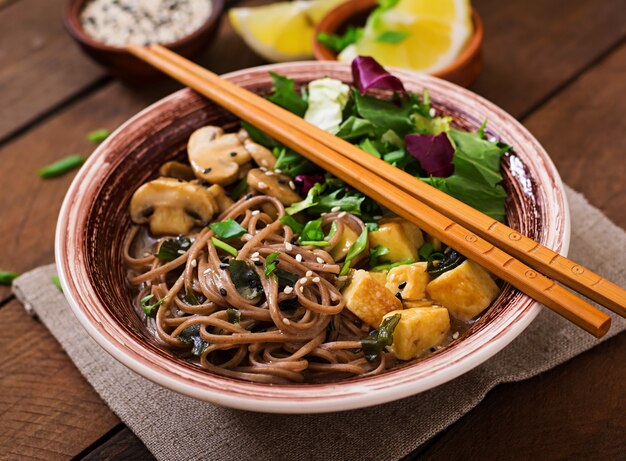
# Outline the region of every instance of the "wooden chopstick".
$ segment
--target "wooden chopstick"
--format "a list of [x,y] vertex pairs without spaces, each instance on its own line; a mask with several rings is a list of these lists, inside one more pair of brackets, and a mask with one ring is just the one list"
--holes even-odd
[[[128,49],[137,56],[209,98],[241,118],[256,126],[290,148],[298,152],[386,207],[477,262],[496,275],[599,338],[607,332],[610,325],[610,317],[603,313],[554,282],[463,227],[366,168],[323,144],[317,138],[317,132],[312,131],[312,125],[306,124],[306,131],[301,131],[283,116],[279,108],[261,98],[264,103],[251,104],[254,95],[177,56],[173,60],[169,51],[157,47],[145,48],[132,46]],[[268,110],[260,110],[257,104],[265,103]],[[207,78],[210,73],[218,80]]]
[[499,222],[405,172],[371,155],[362,155],[362,150],[348,142],[310,124],[303,119],[255,94],[246,90],[191,62],[162,46],[152,45],[151,50],[165,59],[201,77],[214,85],[217,91],[227,91],[253,105],[263,111],[281,119],[290,126],[310,135],[321,143],[360,164],[471,231],[537,270],[573,289],[626,318],[626,290],[599,275]]

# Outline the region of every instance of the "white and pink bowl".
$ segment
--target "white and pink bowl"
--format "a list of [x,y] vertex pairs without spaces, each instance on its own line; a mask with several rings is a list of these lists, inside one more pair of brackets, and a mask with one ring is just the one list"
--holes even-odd
[[[56,260],[65,295],[73,311],[89,334],[111,355],[137,373],[163,386],[186,395],[217,404],[245,410],[278,413],[314,413],[347,410],[376,405],[414,395],[451,380],[481,364],[507,345],[529,325],[541,308],[536,302],[509,286],[505,287],[493,305],[473,327],[448,346],[426,357],[378,376],[350,379],[329,384],[268,385],[245,382],[214,375],[178,357],[151,337],[133,309],[121,249],[130,224],[127,204],[137,187],[154,176],[163,162],[183,156],[188,137],[196,128],[210,124],[236,127],[237,119],[187,88],[168,96],[139,113],[119,128],[94,152],[78,174],[68,192],[59,217],[56,236]],[[467,90],[442,80],[408,71],[393,70],[409,89],[420,92],[427,87],[437,113],[450,114],[461,127],[475,130],[487,119],[487,134],[512,145],[514,150],[502,160],[505,184],[510,196],[507,206],[507,218],[510,226],[562,254],[567,254],[570,231],[569,212],[561,180],[551,160],[536,139],[517,121],[498,107]],[[253,91],[264,94],[271,90],[269,71],[287,75],[300,84],[325,76],[351,81],[350,66],[334,62],[301,62],[260,67],[227,74],[225,78]]]

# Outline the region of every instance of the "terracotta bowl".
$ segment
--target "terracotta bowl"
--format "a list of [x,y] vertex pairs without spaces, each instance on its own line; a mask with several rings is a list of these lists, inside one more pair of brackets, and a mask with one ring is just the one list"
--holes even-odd
[[[416,394],[455,378],[480,364],[504,347],[525,329],[538,313],[541,306],[507,285],[491,308],[461,337],[436,353],[378,376],[350,379],[329,384],[270,385],[253,383],[216,376],[180,358],[162,347],[151,337],[131,306],[131,295],[121,254],[124,238],[130,227],[128,208],[132,194],[141,184],[155,177],[162,162],[183,156],[189,135],[200,126],[212,124],[235,128],[237,119],[192,91],[185,88],[148,107],[121,126],[93,153],[77,175],[67,194],[59,217],[56,236],[56,259],[65,294],[74,312],[89,334],[111,355],[136,372],[161,385],[192,397],[235,408],[274,413],[309,413],[345,410],[379,404]],[[504,158],[502,168],[510,198],[507,205],[507,221],[515,229],[566,255],[569,243],[569,214],[562,184],[554,165],[536,139],[519,123],[498,107],[465,89],[436,78],[402,70],[392,70],[410,90],[420,92],[427,87],[437,113],[452,115],[460,127],[476,130],[485,118],[489,120],[487,134],[513,145],[515,150]],[[351,81],[350,66],[335,62],[300,62],[265,66],[227,74],[225,78],[258,93],[267,94],[272,86],[269,70],[294,78],[298,85],[325,76]]]
[[[69,34],[80,46],[83,51],[97,62],[103,66],[113,75],[124,80],[135,83],[142,82],[147,78],[151,78],[162,75],[161,73],[129,53],[125,48],[107,45],[93,38],[85,32],[80,22],[79,16],[87,0],[67,0],[63,18],[64,25]],[[224,0],[212,0],[212,8],[211,13],[204,24],[194,32],[178,41],[162,44],[170,49],[186,57],[193,57],[202,52],[208,45],[217,27],[219,18],[224,8]]]
[[[482,66],[482,46],[484,33],[482,21],[477,11],[472,7],[472,19],[474,27],[474,33],[457,59],[446,67],[432,74],[437,77],[447,80],[462,86],[467,87],[473,83],[480,73]],[[368,15],[377,5],[377,0],[351,0],[330,11],[318,24],[315,30],[315,37],[322,32],[329,34],[342,33],[348,25],[359,26],[364,25]],[[337,54],[314,38],[313,44],[314,56],[319,60],[337,60]]]

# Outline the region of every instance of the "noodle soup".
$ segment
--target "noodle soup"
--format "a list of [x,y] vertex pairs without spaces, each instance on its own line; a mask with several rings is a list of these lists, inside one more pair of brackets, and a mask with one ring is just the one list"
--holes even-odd
[[[196,130],[188,141],[186,162],[168,162],[160,167],[159,176],[141,186],[133,195],[129,212],[135,224],[127,238],[124,254],[137,312],[160,343],[193,361],[211,373],[254,382],[271,383],[318,382],[377,374],[435,351],[463,333],[489,306],[501,291],[492,277],[481,267],[299,156],[244,122],[240,131],[227,133],[220,127],[208,126]],[[308,83],[306,100],[285,77],[275,76],[273,100],[312,122],[362,147],[364,155],[375,155],[451,193],[461,193],[452,187],[465,180],[490,198],[489,211],[502,220],[506,194],[499,184],[499,158],[509,147],[482,135],[454,129],[452,119],[434,114],[426,94],[420,97],[405,92],[386,99],[370,96],[356,69],[354,88],[328,78]],[[453,159],[473,156],[496,158],[492,188],[474,182]],[[396,116],[398,111],[406,113],[402,121]]]

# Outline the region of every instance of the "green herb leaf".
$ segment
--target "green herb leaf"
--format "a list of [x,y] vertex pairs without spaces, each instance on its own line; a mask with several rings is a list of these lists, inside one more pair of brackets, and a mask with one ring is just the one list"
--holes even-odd
[[410,36],[410,32],[402,31],[385,31],[376,38],[376,41],[381,43],[396,44],[400,43]]
[[411,258],[410,258],[398,262],[380,265],[372,268],[370,270],[374,272],[378,272],[387,271],[399,266],[411,264],[415,262],[415,259]]
[[60,280],[58,276],[55,275],[51,277],[51,282],[56,286],[59,291],[63,292],[62,287]]
[[420,260],[423,261],[428,261],[429,257],[430,257],[434,250],[432,246],[429,242],[425,242],[420,248],[418,254],[419,252]]
[[231,260],[227,269],[230,274],[231,280],[240,295],[248,300],[255,300],[259,298],[263,292],[263,290],[260,279],[256,271],[248,265],[245,261],[237,260]]
[[265,268],[264,275],[267,277],[275,270],[278,263],[278,258],[280,254],[280,252],[274,252],[267,256],[265,263]]
[[157,253],[155,256],[160,260],[164,262],[173,261],[185,253],[191,246],[192,242],[189,238],[182,236],[177,236],[179,237],[165,239],[161,244]]
[[369,266],[372,267],[378,266],[380,263],[380,258],[385,255],[389,253],[390,249],[387,247],[380,245],[378,245],[370,250],[370,255]]
[[240,199],[248,189],[247,177],[244,177],[237,183],[230,193],[230,197],[234,200],[236,201]]
[[349,25],[346,31],[343,35],[329,34],[322,32],[317,35],[317,40],[325,46],[338,53],[342,51],[348,46],[357,42],[363,35],[363,27],[356,27]]
[[48,179],[62,175],[66,173],[83,164],[85,161],[84,157],[80,155],[71,155],[40,169],[38,173],[40,177]]
[[342,122],[337,132],[335,135],[345,140],[353,140],[365,136],[370,137],[374,137],[376,132],[375,126],[368,120],[352,115],[351,115]]
[[279,291],[283,291],[285,287],[289,286],[293,287],[297,282],[299,278],[297,274],[289,272],[286,270],[279,268],[274,271],[274,273],[278,280],[279,287]]
[[413,131],[414,125],[411,116],[414,110],[412,101],[400,100],[397,105],[395,102],[376,98],[368,95],[361,95],[359,91],[353,89],[353,96],[355,103],[356,110],[360,117],[367,120],[384,131],[390,129],[400,136],[403,136]]
[[359,148],[379,159],[381,158],[381,155],[379,151],[373,143],[368,137],[364,141],[359,144]]
[[308,192],[304,200],[297,202],[293,204],[289,207],[285,209],[286,213],[293,215],[298,213],[317,204],[320,194],[325,188],[324,184],[316,183],[311,188]]
[[401,318],[401,314],[394,314],[393,316],[387,317],[383,320],[379,328],[370,333],[369,337],[361,340],[361,346],[367,360],[371,362],[374,361],[385,348],[393,344],[393,333]]
[[11,285],[12,281],[20,275],[16,272],[8,271],[0,271],[0,285]]
[[322,226],[322,218],[321,218],[307,222],[302,231],[300,237],[299,241],[311,241],[315,242],[324,240],[325,235]]
[[340,272],[339,275],[345,275],[347,274],[353,259],[367,249],[368,241],[368,231],[366,226],[360,235],[357,239],[351,246],[345,258],[344,263]]
[[365,225],[368,231],[371,232],[375,231],[379,229],[379,227],[378,223],[374,222],[366,222]]
[[249,136],[252,141],[265,147],[271,150],[279,144],[262,131],[249,123],[241,120],[241,126],[245,129]]
[[237,309],[229,307],[226,311],[227,312],[228,320],[231,323],[236,324],[240,324],[241,312]]
[[207,342],[203,341],[200,335],[200,324],[195,324],[183,330],[178,336],[179,340],[184,343],[192,346],[191,353],[196,356],[200,356],[205,351],[208,346]]
[[141,299],[141,305],[146,315],[147,316],[151,316],[155,309],[165,302],[168,296],[166,296],[158,300],[154,303],[150,304],[149,303],[154,297],[154,293],[146,296]]
[[223,250],[230,254],[234,257],[236,257],[238,253],[237,249],[230,245],[214,237],[211,238],[213,244],[215,247]]
[[103,129],[100,129],[89,132],[87,135],[87,139],[91,142],[95,143],[99,143],[105,140],[110,134],[109,130]]
[[319,171],[319,168],[314,164],[297,153],[287,148],[283,147],[281,148],[275,148],[274,153],[277,157],[277,159],[274,168],[280,170],[285,174],[292,177],[296,177],[300,174],[309,173]]
[[214,222],[209,225],[210,229],[221,239],[226,239],[224,240],[242,236],[248,231],[232,218],[226,220],[221,222]]
[[267,99],[297,115],[303,117],[308,107],[308,104],[301,95],[296,92],[294,82],[293,80],[281,75],[271,72],[270,73],[274,86],[273,92]]
[[295,234],[299,234],[303,231],[304,225],[288,214],[287,214],[280,218],[280,222],[290,227]]

